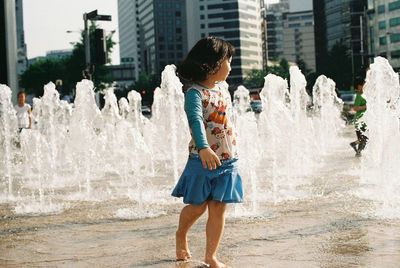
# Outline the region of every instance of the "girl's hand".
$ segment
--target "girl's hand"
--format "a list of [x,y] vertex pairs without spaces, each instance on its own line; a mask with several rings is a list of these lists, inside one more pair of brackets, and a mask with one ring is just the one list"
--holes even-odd
[[204,148],[199,151],[199,155],[202,162],[203,167],[206,168],[208,167],[209,170],[211,170],[215,169],[220,166],[221,166],[221,163],[218,157],[215,153],[211,148]]

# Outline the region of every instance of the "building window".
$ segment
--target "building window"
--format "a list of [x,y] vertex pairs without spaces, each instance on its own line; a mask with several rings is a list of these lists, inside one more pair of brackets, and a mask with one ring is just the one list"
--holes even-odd
[[389,11],[391,11],[395,10],[400,9],[400,0],[396,1],[395,1],[391,3],[389,3]]
[[390,39],[391,43],[396,43],[400,42],[400,34],[396,33],[397,34],[392,34],[390,35]]
[[204,6],[202,4],[200,7],[200,10],[204,10]]
[[400,50],[396,50],[391,52],[391,57],[394,58],[400,58]]
[[380,21],[379,24],[379,29],[386,29],[386,21]]
[[299,23],[295,23],[293,24],[289,24],[289,28],[296,28],[301,27],[301,24]]
[[203,24],[201,24],[201,29],[204,29],[205,27],[205,25]]
[[385,5],[379,5],[377,9],[378,9],[378,14],[386,13],[385,12]]
[[176,28],[176,32],[177,34],[182,33],[182,29],[180,28]]
[[379,44],[382,45],[386,45],[387,44],[386,40],[386,36],[382,37],[380,37],[379,40]]
[[393,18],[389,20],[389,23],[390,27],[394,27],[395,26],[400,25],[400,17],[396,17],[398,18]]
[[205,19],[205,16],[204,15],[200,15],[200,19],[203,20]]

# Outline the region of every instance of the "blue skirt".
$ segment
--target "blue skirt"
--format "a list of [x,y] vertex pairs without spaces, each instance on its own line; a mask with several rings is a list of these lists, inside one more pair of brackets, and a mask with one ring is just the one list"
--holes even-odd
[[243,202],[243,196],[242,179],[238,173],[237,164],[237,159],[233,159],[221,161],[221,166],[216,169],[212,170],[203,167],[200,159],[198,155],[190,155],[184,170],[172,193],[172,196],[177,197],[183,197],[183,203],[188,204],[199,205],[208,200],[214,200],[226,203],[239,203]]

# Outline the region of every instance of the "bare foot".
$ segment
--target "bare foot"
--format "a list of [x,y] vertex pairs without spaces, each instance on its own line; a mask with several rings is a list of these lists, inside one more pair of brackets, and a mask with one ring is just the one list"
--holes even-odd
[[176,259],[178,260],[182,260],[184,261],[189,259],[192,257],[190,251],[188,247],[187,237],[186,234],[180,234],[177,230],[176,235]]
[[221,262],[220,262],[215,258],[208,260],[204,260],[206,261],[204,262],[208,264],[210,268],[230,268],[230,267]]

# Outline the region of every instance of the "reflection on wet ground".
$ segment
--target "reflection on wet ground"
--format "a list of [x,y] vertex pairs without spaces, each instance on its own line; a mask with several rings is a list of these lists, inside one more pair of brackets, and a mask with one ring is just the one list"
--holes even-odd
[[[314,193],[311,198],[273,204],[266,202],[259,205],[260,213],[255,217],[235,217],[234,206],[230,206],[227,218],[227,223],[220,251],[220,259],[233,267],[321,267],[325,268],[344,267],[399,267],[400,259],[400,220],[383,220],[373,216],[374,205],[369,201],[361,199],[352,193],[359,187],[359,177],[353,173],[359,163],[348,148],[343,148],[326,157],[324,166],[311,177],[312,181],[307,190]],[[107,202],[76,202],[60,214],[43,216],[15,216],[8,204],[0,204],[0,267],[178,267],[174,260],[174,234],[181,205],[171,204],[165,206],[166,213],[158,217],[138,220],[123,220],[114,218],[111,212],[127,200],[111,200]],[[190,232],[190,246],[195,260],[203,260],[205,237],[205,216],[203,216]]]

